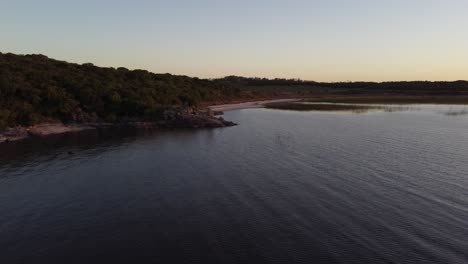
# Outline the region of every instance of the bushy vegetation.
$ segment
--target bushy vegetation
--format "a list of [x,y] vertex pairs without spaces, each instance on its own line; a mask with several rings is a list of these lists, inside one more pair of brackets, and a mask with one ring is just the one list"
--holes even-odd
[[59,119],[63,121],[73,120],[77,115],[94,116],[102,120],[115,121],[124,118],[157,119],[161,108],[169,105],[190,106],[196,106],[201,102],[221,100],[226,98],[238,96],[240,90],[214,81],[167,74],[156,74],[143,70],[130,70],[123,68],[107,68],[97,67],[89,63],[81,65],[54,60],[42,55],[26,55],[4,54],[0,53],[0,128],[17,125],[30,125],[49,119]]

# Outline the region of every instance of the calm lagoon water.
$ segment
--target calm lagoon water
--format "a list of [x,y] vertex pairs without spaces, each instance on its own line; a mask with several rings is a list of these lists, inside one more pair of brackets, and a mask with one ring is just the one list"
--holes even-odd
[[240,123],[237,127],[209,130],[159,132],[126,130],[94,131],[51,137],[42,141],[29,140],[0,146],[0,263],[194,263],[468,263],[468,121],[467,108],[462,106],[416,106],[410,111],[354,113],[320,112],[298,112],[258,109],[239,110],[226,113],[225,118]]

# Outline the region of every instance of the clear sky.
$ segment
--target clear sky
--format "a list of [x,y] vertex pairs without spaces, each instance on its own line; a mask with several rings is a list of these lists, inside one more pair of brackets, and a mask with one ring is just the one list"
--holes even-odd
[[468,79],[468,0],[228,0],[28,0],[0,0],[0,52],[10,52],[22,54],[40,53],[57,59],[80,63],[91,62],[100,66],[120,66],[209,78],[230,75],[297,78],[321,81],[369,80],[374,81],[399,80],[451,80]]

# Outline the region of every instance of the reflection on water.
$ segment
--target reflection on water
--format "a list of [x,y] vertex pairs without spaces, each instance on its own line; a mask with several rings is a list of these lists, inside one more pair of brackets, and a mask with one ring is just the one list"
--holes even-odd
[[4,164],[10,166],[24,166],[23,162],[32,162],[37,163],[46,159],[54,159],[62,157],[70,158],[73,154],[79,154],[83,152],[92,153],[97,153],[116,148],[123,145],[132,143],[138,139],[142,139],[146,137],[153,136],[157,133],[148,129],[116,128],[104,128],[97,130],[88,130],[77,133],[72,133],[57,135],[53,135],[43,138],[29,138],[24,140],[7,143],[0,145],[0,161]]
[[463,109],[462,107],[455,108],[455,110],[452,106],[448,111],[444,112],[445,114],[446,115],[451,116],[455,116],[468,115],[468,108],[464,106],[463,105]]
[[[424,105],[412,105],[390,104],[359,104],[341,103],[307,102],[295,102],[298,104],[310,105],[345,106],[351,106],[348,112],[359,114],[367,113],[372,112],[394,112],[417,111],[429,111],[449,116],[453,116],[468,115],[468,110],[467,106],[463,105],[432,105],[428,104]],[[363,108],[355,110],[351,108],[353,106],[359,106]]]
[[[359,114],[371,112],[391,112],[414,111],[420,111],[419,105],[402,105],[380,104],[361,104],[339,103],[315,102],[294,102],[293,104],[306,105],[311,107],[308,109],[304,109],[302,110],[317,111],[330,111],[328,112],[342,111],[354,113]],[[312,106],[321,106],[316,109]],[[327,108],[322,109],[324,105]]]
[[173,131],[110,130],[91,131],[0,145],[0,263],[125,263],[148,259],[165,263],[447,263],[468,263],[468,164],[468,115],[453,115],[452,119],[443,113],[463,111],[461,106],[434,106],[428,105],[405,111],[390,112],[378,111],[358,115],[342,112],[300,112],[253,109],[228,112],[225,118],[237,122],[239,126],[224,129]]

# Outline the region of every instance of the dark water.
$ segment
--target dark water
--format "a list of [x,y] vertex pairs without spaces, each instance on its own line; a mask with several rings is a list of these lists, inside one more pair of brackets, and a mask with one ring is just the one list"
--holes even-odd
[[418,110],[388,113],[378,112],[363,114],[341,113],[304,113],[259,109],[233,111],[226,114],[227,119],[238,122],[240,126],[226,129],[170,132],[103,131],[53,137],[41,142],[30,141],[0,146],[0,263],[310,263],[468,263],[468,117],[460,107],[430,106]]

